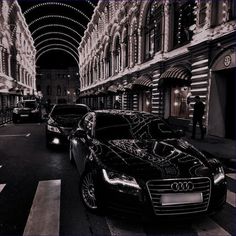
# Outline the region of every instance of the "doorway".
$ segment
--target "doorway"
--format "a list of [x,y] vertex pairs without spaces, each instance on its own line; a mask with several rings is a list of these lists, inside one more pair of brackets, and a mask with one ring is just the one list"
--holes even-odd
[[221,70],[213,72],[211,81],[211,85],[209,106],[208,134],[216,136],[235,140],[235,81],[235,75],[236,69],[232,68],[230,69]]

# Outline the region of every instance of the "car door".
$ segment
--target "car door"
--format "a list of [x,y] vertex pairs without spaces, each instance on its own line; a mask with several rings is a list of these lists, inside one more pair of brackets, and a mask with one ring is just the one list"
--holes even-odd
[[93,129],[94,121],[94,117],[92,113],[89,113],[82,119],[79,125],[77,131],[76,129],[74,137],[72,141],[72,142],[76,143],[74,151],[75,155],[74,157],[79,173],[82,174],[85,168],[86,159],[90,156],[91,151],[90,151]]

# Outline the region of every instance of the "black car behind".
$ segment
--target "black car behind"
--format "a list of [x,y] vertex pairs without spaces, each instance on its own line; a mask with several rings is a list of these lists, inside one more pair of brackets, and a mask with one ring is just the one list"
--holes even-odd
[[67,138],[73,128],[77,125],[79,121],[89,110],[89,109],[86,105],[82,104],[56,104],[52,109],[49,115],[46,125],[46,143],[49,148],[53,145],[64,145],[68,144],[68,140]]
[[104,208],[110,208],[130,212],[158,216],[189,215],[196,215],[199,213],[208,213],[213,212],[222,207],[225,202],[227,189],[224,171],[220,163],[215,159],[208,159],[199,151],[182,138],[158,117],[148,113],[132,112],[126,111],[97,111],[90,112],[81,120],[77,129],[70,137],[70,160],[75,163],[81,175],[79,186],[81,197],[86,207],[92,211],[97,211]]
[[41,108],[39,103],[35,100],[23,100],[19,102],[18,101],[17,108],[16,106],[13,110],[13,114],[12,118],[14,124],[15,123],[23,121],[37,121],[35,122],[41,121]]

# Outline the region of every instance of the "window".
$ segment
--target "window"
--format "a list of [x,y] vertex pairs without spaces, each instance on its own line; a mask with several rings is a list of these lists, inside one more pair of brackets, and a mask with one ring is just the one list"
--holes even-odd
[[228,0],[228,20],[232,20],[236,18],[236,12],[235,8],[236,8],[235,0]]
[[190,88],[186,86],[182,87],[177,86],[171,88],[171,116],[176,117],[184,118],[188,118],[189,112],[189,102]]
[[111,55],[110,46],[108,46],[105,59],[106,71],[106,77],[110,77],[112,75],[111,70],[112,72],[112,68]]
[[57,96],[61,96],[61,86],[59,84],[57,87]]
[[47,88],[47,94],[48,96],[52,95],[52,91],[51,86],[48,85]]
[[128,37],[127,30],[128,27],[126,27],[126,30],[124,38],[124,43],[123,41],[124,45],[123,57],[124,61],[124,68],[128,67],[129,51]]
[[118,73],[120,69],[121,61],[121,54],[120,56],[121,52],[121,49],[119,41],[119,39],[117,36],[115,43],[114,59],[115,73]]
[[145,59],[149,59],[149,58],[153,57],[154,53],[160,50],[161,48],[162,25],[162,19],[163,5],[159,2],[161,1],[152,1],[150,4],[147,14],[144,32],[145,36],[144,35],[145,43]]
[[187,43],[191,41],[193,35],[193,31],[195,22],[194,7],[195,4],[193,0],[187,0],[189,1],[184,0],[174,1],[174,22],[173,47],[176,48],[182,46]]

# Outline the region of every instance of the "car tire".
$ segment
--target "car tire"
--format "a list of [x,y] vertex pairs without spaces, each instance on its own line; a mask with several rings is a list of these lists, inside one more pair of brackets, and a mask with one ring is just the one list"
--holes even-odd
[[85,206],[90,212],[95,213],[100,213],[101,208],[97,198],[96,193],[95,179],[94,177],[95,173],[92,171],[87,171],[83,173],[80,179],[79,186],[79,190],[82,201]]

